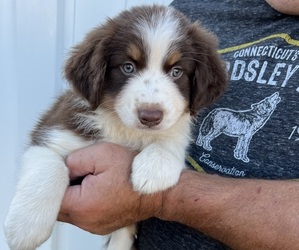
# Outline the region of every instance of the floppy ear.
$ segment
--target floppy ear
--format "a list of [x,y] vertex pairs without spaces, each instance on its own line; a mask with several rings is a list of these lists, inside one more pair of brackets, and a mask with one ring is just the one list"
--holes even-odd
[[227,83],[227,79],[225,67],[224,63],[217,52],[217,41],[216,37],[204,29],[200,27],[198,23],[193,23],[190,28],[188,34],[192,41],[192,45],[195,52],[194,55],[194,60],[196,65],[192,84],[191,88],[190,101],[190,111],[191,115],[195,115],[200,109],[210,104],[220,97],[223,92],[225,91]]
[[64,75],[78,93],[86,99],[90,104],[93,110],[99,106],[101,97],[101,92],[104,82],[105,78],[106,66],[106,61],[104,57],[103,45],[105,38],[105,33],[102,27],[97,28],[90,32],[82,42],[73,48],[71,52],[70,56],[65,65]]

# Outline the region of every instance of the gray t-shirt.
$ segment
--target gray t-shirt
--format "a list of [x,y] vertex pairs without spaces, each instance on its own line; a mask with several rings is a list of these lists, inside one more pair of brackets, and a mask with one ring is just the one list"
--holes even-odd
[[[171,4],[184,13],[194,21],[199,19],[203,26],[215,33],[219,39],[219,52],[227,63],[228,74],[230,81],[229,86],[225,94],[218,102],[203,110],[198,116],[193,135],[194,141],[190,147],[187,159],[188,164],[195,169],[235,178],[290,179],[299,179],[299,17],[283,15],[274,10],[263,0],[178,0]],[[194,230],[177,223],[164,222],[154,218],[141,223],[139,237],[139,249],[227,249],[224,245]]]

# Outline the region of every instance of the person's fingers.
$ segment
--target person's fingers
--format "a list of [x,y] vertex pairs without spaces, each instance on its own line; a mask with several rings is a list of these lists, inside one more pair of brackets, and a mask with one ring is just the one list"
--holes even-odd
[[[105,164],[105,160],[107,157],[107,152],[106,148],[104,144],[95,144],[90,146],[77,150],[73,152],[69,155],[68,156],[66,160],[66,164],[68,167],[70,172],[70,176],[71,180],[73,180],[79,177],[85,176],[89,174],[96,174],[101,172],[104,171],[107,165]],[[97,164],[99,160],[102,160],[101,164]]]
[[103,172],[108,168],[116,165],[127,164],[128,161],[132,161],[133,157],[138,153],[128,149],[115,144],[109,143],[99,143],[78,150],[72,153],[68,156],[66,160],[66,164],[70,171],[70,175],[71,181],[79,177],[85,176],[89,174],[96,175]]
[[[97,207],[97,200],[94,196],[98,194],[97,191],[97,185],[102,182],[102,174],[97,175],[88,175],[83,178],[81,185],[70,186],[67,188],[62,201],[59,214],[57,219],[60,221],[78,225],[79,227],[83,228],[84,222],[88,222],[88,220],[84,221],[81,221],[83,216],[89,216],[89,209]],[[98,196],[101,197],[101,195]]]
[[73,213],[73,209],[74,207],[79,206],[78,201],[78,197],[80,197],[81,191],[81,185],[75,185],[77,186],[72,186],[68,187],[65,193],[60,209],[57,220],[63,222],[71,223],[71,214]]

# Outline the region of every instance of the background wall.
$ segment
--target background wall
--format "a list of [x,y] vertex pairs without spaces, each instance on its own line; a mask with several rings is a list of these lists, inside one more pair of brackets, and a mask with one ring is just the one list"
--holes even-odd
[[[65,86],[61,73],[63,62],[70,47],[82,39],[85,33],[108,17],[114,16],[119,12],[134,5],[156,3],[168,5],[171,0],[111,0],[107,1],[101,0],[0,0],[0,7],[0,118],[0,156],[1,162],[0,171],[0,250],[8,250],[4,237],[3,223],[8,207],[13,195],[19,167],[18,162],[21,154],[26,146],[29,131],[31,130],[40,114],[48,107],[55,97]],[[52,237],[39,249],[46,250],[66,250],[99,249],[101,241],[99,236],[95,236],[71,226],[59,222]]]

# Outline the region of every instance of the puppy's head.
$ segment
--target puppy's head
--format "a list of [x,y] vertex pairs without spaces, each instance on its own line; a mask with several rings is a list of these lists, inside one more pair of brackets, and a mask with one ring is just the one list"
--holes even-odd
[[226,76],[224,66],[216,52],[216,38],[196,23],[192,23],[174,8],[158,6],[142,6],[123,12],[115,18],[109,20],[103,25],[90,32],[82,43],[75,47],[65,66],[65,76],[79,94],[86,98],[93,109],[105,108],[115,112],[123,123],[129,127],[138,128],[167,129],[172,126],[186,113],[193,115],[201,108],[211,103],[223,93],[226,85]]

